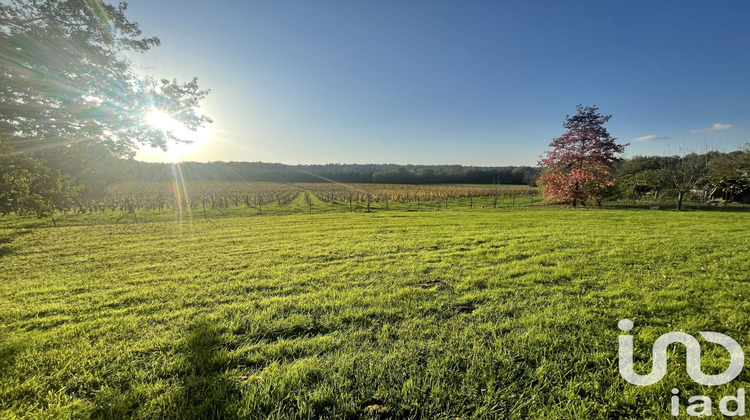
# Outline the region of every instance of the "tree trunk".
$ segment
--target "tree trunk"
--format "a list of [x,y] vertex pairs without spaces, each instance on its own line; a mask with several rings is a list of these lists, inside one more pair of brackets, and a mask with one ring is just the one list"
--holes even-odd
[[681,210],[684,194],[684,192],[679,192],[678,195],[678,201],[677,210]]

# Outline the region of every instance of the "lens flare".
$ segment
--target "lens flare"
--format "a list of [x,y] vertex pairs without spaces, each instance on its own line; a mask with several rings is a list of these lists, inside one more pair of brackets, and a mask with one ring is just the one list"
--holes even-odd
[[209,135],[208,127],[204,127],[194,131],[189,129],[183,124],[168,113],[154,107],[145,117],[145,121],[150,125],[156,129],[171,134],[179,139],[191,141],[191,143],[173,143],[168,145],[168,150],[164,153],[166,158],[172,163],[176,163],[189,154],[197,149]]
[[172,180],[172,190],[175,197],[176,206],[175,211],[175,216],[178,222],[182,223],[184,211],[185,213],[186,211],[188,220],[192,220],[191,208],[189,200],[189,196],[180,165],[174,163],[171,164]]

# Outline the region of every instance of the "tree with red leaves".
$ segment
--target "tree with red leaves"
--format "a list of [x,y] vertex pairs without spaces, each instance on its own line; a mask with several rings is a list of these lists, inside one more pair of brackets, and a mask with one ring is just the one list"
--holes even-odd
[[625,145],[615,144],[615,138],[611,137],[604,125],[612,116],[599,114],[597,106],[587,107],[578,104],[576,116],[567,115],[563,127],[569,130],[560,137],[554,139],[549,146],[554,148],[539,159],[539,164],[545,168],[537,183],[543,186],[543,192],[546,201],[569,202],[575,207],[578,203],[585,204],[586,200],[593,199],[600,206],[602,197],[607,187],[614,182],[609,176],[612,163],[617,159],[615,155],[624,152]]

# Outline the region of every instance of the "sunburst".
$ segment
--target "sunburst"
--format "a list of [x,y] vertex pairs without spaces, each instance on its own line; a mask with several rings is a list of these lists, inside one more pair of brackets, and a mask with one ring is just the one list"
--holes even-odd
[[169,144],[168,149],[165,153],[165,157],[174,163],[178,162],[191,152],[195,152],[208,136],[208,128],[206,127],[193,131],[189,129],[183,124],[168,113],[158,109],[154,108],[146,115],[146,122],[153,127],[164,132],[169,132],[177,138],[193,142],[189,144],[183,143]]

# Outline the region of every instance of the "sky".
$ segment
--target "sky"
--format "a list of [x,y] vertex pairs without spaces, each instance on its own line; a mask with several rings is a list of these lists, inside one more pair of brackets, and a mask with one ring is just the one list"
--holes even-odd
[[259,161],[292,164],[355,163],[450,164],[486,166],[535,165],[554,138],[562,135],[565,116],[576,113],[576,105],[597,106],[602,114],[613,116],[606,126],[619,143],[629,143],[625,156],[674,154],[711,149],[730,152],[750,141],[750,3],[744,0],[714,2],[686,0],[469,1],[414,0],[338,1],[130,0],[127,16],[139,23],[144,35],[160,37],[162,46],[132,58],[139,71],[151,75],[188,81],[197,76],[200,86],[212,90],[201,109],[215,121],[206,129],[192,135],[194,145],[173,147],[167,154],[144,146],[135,157],[145,161]]

